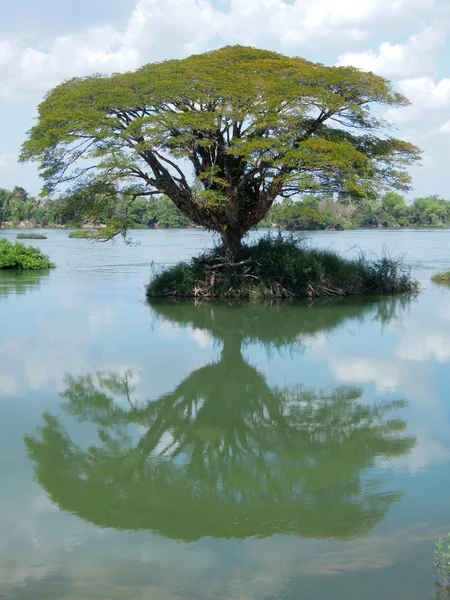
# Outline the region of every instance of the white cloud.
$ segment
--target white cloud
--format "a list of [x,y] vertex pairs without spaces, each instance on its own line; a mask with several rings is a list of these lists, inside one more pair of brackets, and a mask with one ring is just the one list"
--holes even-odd
[[[107,73],[132,69],[144,63],[172,57],[180,57],[224,43],[241,43],[294,51],[302,44],[314,38],[340,40],[358,40],[366,34],[367,29],[381,27],[400,19],[415,19],[425,9],[432,9],[435,0],[364,0],[347,0],[343,3],[337,3],[333,0],[296,0],[289,4],[282,0],[230,0],[228,10],[221,10],[213,5],[210,0],[138,0],[123,31],[112,26],[96,27],[77,34],[58,36],[46,51],[39,47],[27,47],[18,39],[0,41],[0,98],[11,99],[31,91],[44,91],[66,78],[97,72]],[[415,45],[422,43],[419,35]]]
[[424,77],[409,78],[401,80],[398,85],[399,90],[412,100],[414,107],[419,105],[423,108],[430,108],[445,109],[450,107],[450,78],[444,78],[436,83],[431,77],[423,76]]
[[418,120],[422,126],[428,122],[441,111],[450,109],[450,78],[445,77],[436,82],[428,76],[401,79],[396,85],[397,89],[411,101],[411,106],[402,108],[398,108],[388,109],[385,114],[385,118],[390,122],[400,126],[415,120]]
[[169,339],[181,339],[185,336],[189,338],[198,344],[200,348],[205,349],[213,345],[214,339],[208,331],[197,328],[190,325],[181,325],[159,317],[158,322],[159,329],[163,336]]
[[439,133],[448,134],[450,133],[450,120],[448,120],[440,126],[439,131]]
[[97,72],[110,72],[130,69],[138,66],[138,56],[136,50],[117,45],[120,41],[120,36],[114,27],[107,27],[91,29],[82,34],[57,37],[49,50],[45,52],[35,48],[25,47],[19,40],[5,41],[0,44],[0,98],[9,100],[27,93],[38,91],[43,92],[66,78],[74,76],[81,76]]
[[338,58],[337,65],[342,66],[352,65],[358,68],[389,76],[398,76],[405,77],[432,72],[435,68],[435,60],[437,52],[444,42],[445,36],[443,31],[433,27],[427,27],[419,33],[411,36],[406,44],[385,42],[380,45],[378,52],[371,50],[358,53],[347,52]]
[[416,474],[421,470],[427,469],[430,464],[442,463],[447,463],[450,459],[450,449],[447,444],[429,438],[429,433],[426,427],[419,427],[418,431],[415,432],[416,436],[416,442],[414,446],[407,455],[396,457],[390,460],[382,459],[378,460],[377,464],[391,470],[391,469],[400,470],[406,469],[410,472]]
[[404,378],[398,364],[389,360],[364,357],[338,357],[332,359],[331,364],[332,371],[337,378],[348,383],[359,383],[374,382],[378,392],[383,393],[395,391],[399,388]]
[[446,331],[434,331],[423,333],[423,331],[408,331],[395,350],[395,355],[402,360],[416,361],[421,362],[432,359],[442,363],[450,361],[450,332]]

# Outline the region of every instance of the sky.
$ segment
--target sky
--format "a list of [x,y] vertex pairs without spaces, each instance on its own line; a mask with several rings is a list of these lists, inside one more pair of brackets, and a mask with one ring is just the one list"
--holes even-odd
[[47,91],[65,79],[75,76],[133,70],[146,63],[172,58],[179,58],[230,44],[239,44],[265,48],[329,65],[351,65],[380,74],[392,80],[396,88],[410,99],[411,107],[387,110],[386,118],[398,129],[394,134],[418,145],[424,151],[422,165],[411,169],[413,189],[410,196],[437,194],[450,199],[450,179],[447,175],[450,144],[450,42],[448,34],[450,26],[450,2],[446,0],[286,0],[76,0],[0,0],[0,187],[24,186],[31,194],[38,194],[42,185],[35,164],[19,165],[17,157],[27,132],[34,122],[38,105]]

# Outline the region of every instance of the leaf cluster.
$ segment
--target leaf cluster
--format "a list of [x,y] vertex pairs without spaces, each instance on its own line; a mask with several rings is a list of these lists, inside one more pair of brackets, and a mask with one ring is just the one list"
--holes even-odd
[[0,269],[19,269],[26,270],[31,269],[36,270],[53,268],[55,265],[50,261],[48,257],[41,252],[40,249],[30,246],[26,246],[19,242],[12,243],[5,239],[0,239]]

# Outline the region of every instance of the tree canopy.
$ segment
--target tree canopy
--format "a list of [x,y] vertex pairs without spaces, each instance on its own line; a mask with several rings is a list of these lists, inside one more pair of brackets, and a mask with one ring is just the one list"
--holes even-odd
[[[394,91],[387,79],[349,67],[332,67],[249,47],[233,46],[179,60],[150,64],[130,73],[70,79],[51,90],[39,107],[39,117],[22,148],[21,161],[38,160],[47,192],[63,184],[79,184],[92,177],[116,185],[135,195],[166,194],[189,219],[219,233],[231,257],[239,251],[242,236],[263,218],[276,198],[317,191],[362,196],[381,188],[407,189],[410,181],[407,168],[419,158],[419,150],[413,145],[390,136],[387,124],[371,112],[371,106],[405,106],[408,100]],[[193,188],[190,184],[189,162],[200,185]]]

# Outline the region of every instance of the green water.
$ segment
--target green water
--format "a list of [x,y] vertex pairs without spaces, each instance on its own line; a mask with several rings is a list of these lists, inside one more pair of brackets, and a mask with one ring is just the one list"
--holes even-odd
[[[39,244],[59,267],[47,275],[0,273],[0,599],[89,599],[176,600],[369,599],[423,600],[434,597],[433,549],[436,539],[450,530],[450,288],[434,286],[429,280],[434,269],[450,267],[448,231],[319,232],[311,237],[312,244],[347,252],[404,253],[424,289],[417,299],[394,298],[309,305],[305,302],[279,306],[234,306],[144,301],[144,285],[155,267],[197,254],[212,243],[210,235],[199,231],[138,231],[134,247],[69,239],[65,231],[50,231]],[[15,231],[1,231],[0,236],[15,238]]]

